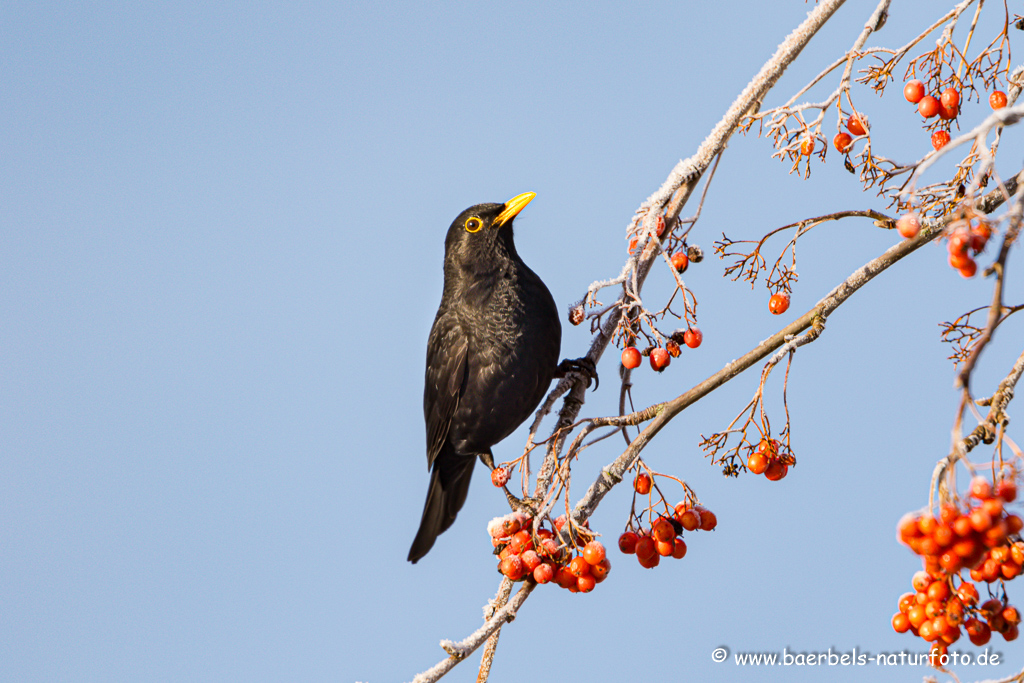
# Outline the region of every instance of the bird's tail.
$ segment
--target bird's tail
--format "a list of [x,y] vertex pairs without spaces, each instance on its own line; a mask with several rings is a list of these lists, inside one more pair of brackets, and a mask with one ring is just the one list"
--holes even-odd
[[429,552],[438,536],[451,526],[466,499],[476,458],[455,455],[442,452],[435,462],[432,470],[428,492],[419,529],[408,556],[410,562],[415,563]]

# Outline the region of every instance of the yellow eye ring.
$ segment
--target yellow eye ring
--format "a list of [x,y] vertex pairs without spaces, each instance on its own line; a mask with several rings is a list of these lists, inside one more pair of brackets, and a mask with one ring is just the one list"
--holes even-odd
[[465,221],[465,228],[467,232],[474,233],[479,231],[482,227],[482,222],[479,217],[473,216]]

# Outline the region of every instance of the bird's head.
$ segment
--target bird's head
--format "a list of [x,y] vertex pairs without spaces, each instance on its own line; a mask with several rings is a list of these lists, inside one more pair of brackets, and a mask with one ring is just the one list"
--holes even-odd
[[513,238],[512,224],[514,219],[536,195],[534,192],[527,192],[514,197],[503,204],[495,203],[479,204],[464,210],[451,224],[446,239],[446,260],[453,261],[464,265],[475,264],[482,265],[501,257],[515,258],[516,254]]

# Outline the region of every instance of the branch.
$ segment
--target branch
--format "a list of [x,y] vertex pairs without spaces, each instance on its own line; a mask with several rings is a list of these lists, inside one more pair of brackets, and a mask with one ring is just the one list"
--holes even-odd
[[[942,234],[946,224],[954,218],[948,217],[943,219],[926,221],[917,237],[902,241],[854,272],[822,299],[809,311],[740,358],[729,363],[719,371],[685,393],[670,401],[654,405],[642,412],[646,414],[654,414],[654,418],[615,461],[603,469],[598,477],[574,508],[573,516],[578,522],[588,518],[603,498],[633,464],[641,452],[660,430],[679,413],[711,392],[779,349],[796,336],[814,327],[816,337],[823,328],[827,317],[864,285],[877,275]],[[976,208],[983,213],[991,213],[1005,201],[1006,196],[1001,188],[997,188],[976,203]],[[1024,182],[1024,170],[1006,184],[1007,190],[1012,193]]]
[[510,622],[514,619],[519,608],[532,591],[536,584],[532,582],[524,582],[522,587],[508,603],[496,611],[488,621],[470,636],[458,643],[446,640],[441,641],[441,646],[450,656],[431,668],[419,674],[413,679],[412,683],[432,683],[438,680],[460,662],[482,645],[490,636],[501,628],[506,622]]

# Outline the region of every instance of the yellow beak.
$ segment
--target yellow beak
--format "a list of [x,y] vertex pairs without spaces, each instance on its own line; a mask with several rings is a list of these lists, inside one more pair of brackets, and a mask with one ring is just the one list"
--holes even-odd
[[523,208],[535,198],[536,193],[532,192],[527,192],[516,196],[505,203],[503,211],[498,215],[494,222],[494,225],[501,227],[505,223],[510,221],[520,213]]

